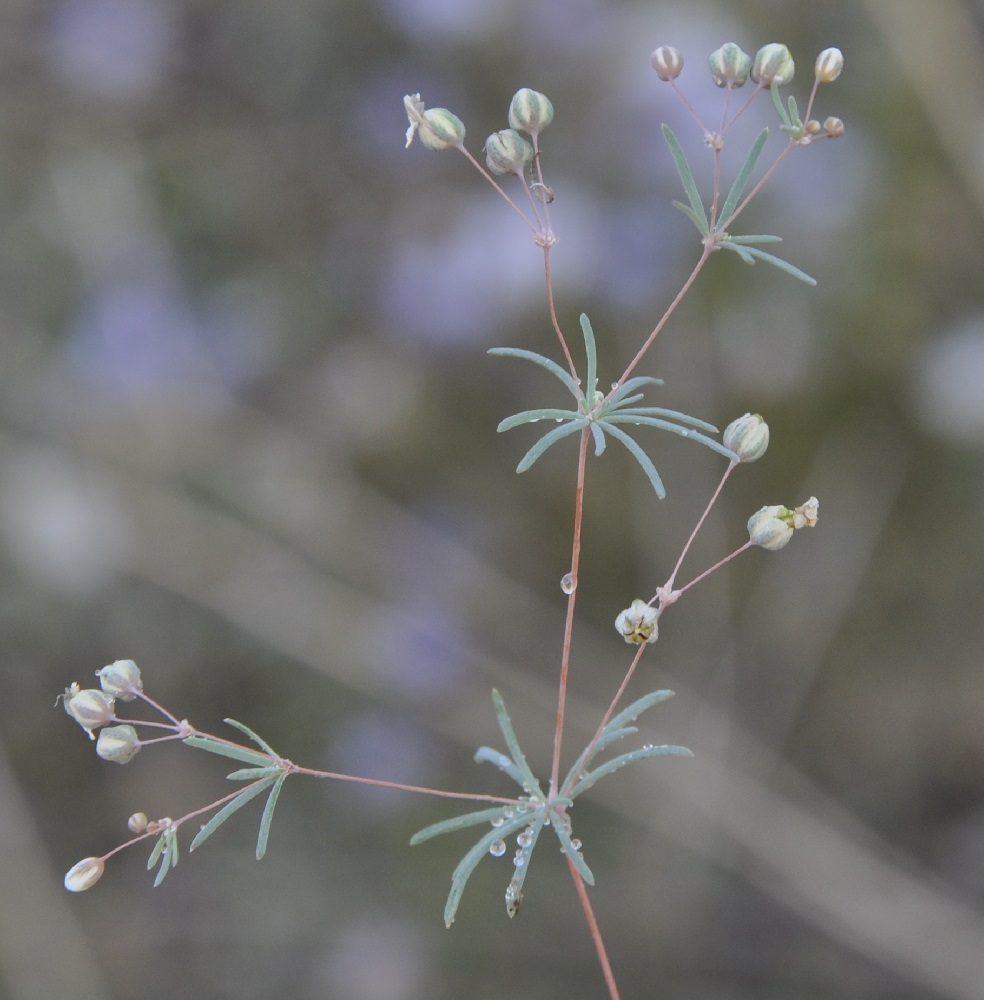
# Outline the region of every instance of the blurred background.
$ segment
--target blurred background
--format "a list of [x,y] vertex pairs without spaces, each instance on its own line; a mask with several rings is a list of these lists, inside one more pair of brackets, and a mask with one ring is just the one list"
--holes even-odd
[[[408,848],[410,834],[456,810],[438,800],[298,779],[286,785],[264,862],[252,858],[259,808],[247,808],[154,890],[143,845],[113,860],[99,886],[78,897],[61,888],[66,869],[125,840],[130,813],[179,816],[227,792],[225,764],[175,745],[147,749],[125,768],[102,761],[54,697],[115,658],[135,658],[151,696],[206,730],[238,717],[299,764],[452,789],[507,794],[504,776],[470,761],[477,744],[501,746],[488,693],[501,689],[534,769],[548,770],[570,542],[575,446],[567,441],[521,477],[512,470],[535,436],[530,427],[496,436],[496,422],[521,408],[565,404],[558,384],[535,366],[485,355],[495,345],[558,354],[546,313],[541,256],[521,223],[458,154],[405,148],[405,93],[456,111],[477,154],[521,85],[547,92],[557,111],[542,148],[559,242],[553,255],[560,322],[577,343],[577,314],[592,316],[604,382],[621,372],[698,257],[693,228],[669,203],[682,195],[658,125],[669,121],[706,179],[702,135],[647,62],[657,44],[675,44],[688,62],[679,83],[700,114],[714,120],[721,99],[704,66],[720,43],[789,45],[802,107],[820,49],[841,46],[847,66],[815,111],[845,119],[846,138],[797,150],[743,221],[743,231],[781,233],[783,255],[819,279],[813,290],[772,269],[718,254],[642,369],[667,381],[649,399],[724,424],[751,409],[772,425],[770,454],[734,475],[679,577],[684,583],[743,541],[747,516],[762,505],[821,498],[821,524],[778,555],[754,550],[695,589],[667,614],[629,694],[670,686],[678,694],[649,715],[644,740],[690,745],[697,757],[642,763],[600,784],[572,817],[599,882],[591,895],[624,997],[669,1000],[980,1000],[984,995],[984,527],[984,224],[984,3],[593,0],[59,0],[2,0],[0,12],[0,999],[142,1000],[164,996],[376,1000],[601,997],[605,988],[569,878],[554,849],[542,848],[515,921],[503,913],[511,854],[480,864],[450,932],[440,919],[453,867],[472,841],[465,833]],[[567,747],[572,756],[613,693],[631,655],[611,627],[618,610],[662,584],[721,473],[721,459],[684,441],[641,431],[670,491],[661,503],[622,448],[590,462]],[[731,170],[774,110],[758,101],[727,151]]]

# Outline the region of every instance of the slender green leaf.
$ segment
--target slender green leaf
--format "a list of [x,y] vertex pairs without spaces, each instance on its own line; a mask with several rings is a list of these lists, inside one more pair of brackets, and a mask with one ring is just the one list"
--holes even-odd
[[605,422],[606,428],[611,430],[610,424],[621,423],[628,423],[655,427],[678,435],[703,445],[733,461],[738,461],[736,454],[719,442],[693,429],[681,427],[676,424],[653,417],[637,415],[625,415],[617,412],[607,418]]
[[729,242],[740,245],[747,245],[782,242],[782,238],[775,235],[757,234],[755,235],[729,235],[727,240],[722,240],[721,243]]
[[755,262],[753,257],[746,246],[741,244],[737,244],[731,240],[723,241],[716,246],[720,249],[725,249],[735,253],[746,263],[753,266]]
[[250,801],[279,780],[277,776],[273,775],[247,788],[218,811],[199,831],[191,843],[189,850],[193,851],[205,841],[216,829],[236,812]]
[[529,838],[525,846],[519,848],[519,857],[514,862],[515,870],[505,893],[507,913],[510,917],[514,916],[519,907],[522,897],[522,890],[529,867],[532,854],[545,823],[546,817],[545,813],[537,813],[529,828]]
[[[593,747],[586,747],[579,756],[568,772],[561,786],[562,791],[569,789],[595,756],[608,745],[617,740],[638,732],[637,727],[630,726],[612,730],[607,725]],[[588,753],[589,748],[591,752],[589,757]]]
[[519,473],[526,472],[546,450],[554,444],[565,437],[584,429],[588,422],[584,417],[557,427],[541,437],[538,441],[523,457],[515,470]]
[[594,393],[597,389],[597,359],[596,344],[592,328],[589,319],[583,312],[580,316],[580,321],[585,345],[586,361],[586,378],[584,396],[589,408],[593,406]]
[[608,401],[610,406],[619,405],[629,402],[625,398],[628,394],[645,385],[653,385],[660,386],[664,384],[663,380],[645,376],[638,376],[628,380],[613,391]]
[[259,779],[269,775],[275,775],[282,772],[282,767],[278,764],[274,764],[266,767],[251,767],[238,770],[226,775],[226,780],[239,781],[250,781]]
[[552,360],[542,355],[524,349],[510,348],[491,348],[488,353],[495,356],[514,357],[529,360],[541,366],[561,380],[575,398],[579,400],[582,396],[580,389],[572,376]]
[[755,140],[743,165],[737,175],[718,217],[718,230],[726,228],[732,216],[768,138],[769,131],[766,127]]
[[233,759],[244,763],[263,766],[270,765],[270,756],[253,750],[233,744],[226,744],[207,737],[190,736],[181,741],[186,745]]
[[156,842],[154,847],[151,853],[146,866],[148,871],[157,863],[161,856],[166,845],[166,835],[167,831],[165,829],[161,834]]
[[488,747],[482,746],[475,752],[474,759],[477,763],[484,762],[492,763],[505,773],[521,787],[523,786],[525,779],[524,775],[511,759],[507,755]]
[[817,284],[816,280],[800,269],[784,260],[766,252],[752,247],[744,247],[745,253],[770,264],[798,279],[812,286]]
[[600,779],[628,764],[638,760],[659,756],[670,755],[693,757],[692,752],[687,748],[681,746],[663,745],[648,745],[618,756],[600,765],[595,769],[583,775],[571,791],[570,795],[575,798],[591,787]]
[[601,422],[593,421],[589,424],[591,431],[595,446],[595,457],[599,456],[604,453],[607,443],[605,439]]
[[472,812],[449,818],[430,825],[416,832],[409,841],[411,847],[437,836],[475,825],[483,824],[504,816],[504,812],[509,806],[503,805],[495,807]]
[[227,724],[237,729],[243,733],[251,740],[259,746],[271,756],[280,759],[280,755],[266,742],[247,726],[231,718],[227,718],[222,720]]
[[171,868],[177,865],[178,859],[178,844],[176,831],[169,829],[163,832],[161,839],[163,846],[159,870],[153,884],[155,888],[161,884]]
[[544,419],[565,420],[580,419],[582,415],[575,411],[552,408],[543,408],[520,412],[502,420],[497,427],[497,431],[501,433],[526,423],[534,423]]
[[653,463],[638,444],[627,434],[607,420],[605,429],[624,445],[636,459],[649,479],[657,495],[661,499],[665,498],[666,492],[661,479]]
[[773,103],[786,130],[792,130],[793,124],[786,109],[782,104],[779,93],[779,87],[775,86],[769,86]]
[[287,777],[287,773],[282,773],[271,789],[261,817],[256,848],[256,859],[261,861],[266,852],[270,828],[274,812],[280,792]]
[[684,153],[675,135],[668,125],[664,124],[662,130],[673,157],[691,208],[694,214],[694,221],[702,236],[706,237],[709,233],[709,226],[706,213],[698,192],[691,169]]
[[477,865],[489,852],[489,847],[495,839],[505,839],[528,824],[533,818],[529,813],[508,819],[498,828],[494,828],[483,836],[465,855],[454,870],[452,877],[452,884],[446,904],[444,916],[446,926],[450,927],[454,919],[463,892],[468,879]]
[[686,424],[711,433],[717,433],[718,429],[713,425],[699,418],[693,417],[678,411],[657,407],[620,407],[612,411],[613,415],[624,416],[645,416],[660,417]]
[[512,724],[501,695],[497,690],[493,688],[492,697],[498,723],[505,740],[512,759],[523,776],[523,787],[527,794],[536,794],[542,798],[543,794],[538,782],[530,768],[513,729]]
[[650,708],[661,702],[673,697],[674,692],[666,689],[652,691],[633,702],[610,719],[605,728],[605,732],[610,728],[619,729],[627,724],[636,720],[639,716]]
[[801,120],[798,111],[797,101],[791,93],[788,97],[788,108],[791,121],[795,126],[801,124]]
[[700,218],[694,210],[681,202],[674,200],[671,204],[680,211],[693,222],[695,226],[702,235],[707,235],[702,230]]
[[566,828],[566,817],[552,811],[552,827],[561,845],[562,852],[569,858],[580,874],[585,883],[589,885],[595,885],[594,875],[584,860],[580,851],[574,848],[571,838]]

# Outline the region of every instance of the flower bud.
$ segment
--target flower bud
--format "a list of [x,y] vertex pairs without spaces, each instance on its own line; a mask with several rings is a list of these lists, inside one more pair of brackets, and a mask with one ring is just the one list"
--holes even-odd
[[657,75],[662,81],[672,81],[680,76],[684,63],[683,57],[677,49],[670,46],[660,46],[652,52],[650,58],[651,64]]
[[131,725],[124,724],[105,728],[100,731],[96,749],[98,756],[106,760],[124,764],[128,763],[139,752],[141,745],[136,729]]
[[752,66],[752,58],[733,42],[728,42],[712,53],[709,59],[709,66],[713,82],[719,87],[737,88],[742,86],[746,81]]
[[765,455],[769,442],[769,427],[760,415],[747,413],[742,417],[736,419],[726,427],[722,439],[725,446],[737,454],[741,462],[753,462]]
[[782,86],[791,82],[794,76],[795,67],[794,62],[787,47],[779,43],[771,43],[760,48],[755,57],[751,72],[751,77],[754,82],[764,87]]
[[824,84],[834,82],[839,76],[843,68],[844,58],[840,49],[833,47],[824,50],[818,55],[815,66],[815,75],[817,80]]
[[138,812],[131,815],[128,820],[127,825],[131,832],[138,834],[142,833],[147,829],[148,823],[148,818],[145,813]]
[[441,150],[461,147],[465,136],[465,126],[453,113],[444,108],[425,109],[425,105],[419,94],[405,96],[404,101],[405,108],[410,124],[408,129],[406,146],[409,147],[415,135],[419,133],[420,139],[425,147],[432,150]]
[[510,173],[521,175],[533,159],[533,147],[514,129],[506,129],[489,135],[485,145],[487,165],[492,172],[500,175]]
[[100,680],[100,685],[103,691],[113,697],[126,701],[132,701],[143,690],[140,671],[133,660],[117,660],[112,664],[94,672]]
[[66,874],[64,880],[64,885],[67,890],[74,892],[81,892],[91,887],[102,877],[105,865],[101,858],[91,857],[82,860],[71,868]]
[[827,137],[835,138],[843,135],[845,130],[844,122],[839,118],[831,116],[824,120],[823,127],[825,133]]
[[780,505],[762,508],[748,520],[749,541],[770,551],[776,551],[784,547],[792,536],[794,531],[806,527],[814,527],[818,521],[819,503],[816,497],[811,497],[808,501],[792,510]]
[[783,505],[763,507],[750,518],[747,525],[751,543],[762,547],[769,551],[777,551],[785,546],[793,536],[793,528],[783,518],[791,513]]
[[630,607],[620,612],[615,621],[615,628],[623,637],[627,643],[633,644],[652,643],[658,639],[658,611],[640,599],[634,599]]
[[805,123],[804,128],[807,134],[812,136],[819,135],[822,130],[822,127],[819,121],[815,119],[810,119]]
[[95,738],[91,731],[104,725],[113,719],[115,714],[115,700],[105,692],[95,689],[80,690],[77,683],[73,683],[62,696],[65,712],[89,732],[90,738]]
[[543,94],[528,88],[521,88],[513,97],[509,107],[508,120],[512,129],[525,132],[531,135],[536,135],[552,122],[554,114],[553,106],[549,99]]

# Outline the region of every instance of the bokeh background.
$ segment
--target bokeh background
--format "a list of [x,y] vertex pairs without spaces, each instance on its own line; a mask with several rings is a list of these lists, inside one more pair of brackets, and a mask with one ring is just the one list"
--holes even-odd
[[[153,890],[143,847],[115,859],[97,888],[75,897],[60,882],[72,863],[123,841],[130,812],[177,816],[225,793],[223,763],[175,746],[147,749],[125,768],[102,761],[53,700],[67,684],[122,656],[136,659],[152,696],[205,729],[238,717],[298,763],[447,788],[504,793],[503,776],[470,762],[476,744],[500,745],[488,691],[501,688],[535,768],[548,764],[572,513],[573,445],[559,446],[523,477],[512,469],[533,438],[529,428],[496,436],[497,420],[523,407],[562,404],[559,386],[538,368],[484,353],[499,344],[553,353],[539,255],[524,228],[458,154],[404,148],[404,93],[456,110],[477,153],[520,85],[546,91],[558,113],[542,144],[559,241],[554,257],[560,323],[575,334],[582,309],[598,333],[603,378],[617,376],[697,258],[693,230],[669,203],[681,194],[658,124],[670,121],[697,163],[702,137],[647,63],[652,47],[674,43],[688,61],[680,84],[702,115],[719,106],[704,60],[722,41],[788,43],[799,65],[793,91],[804,100],[817,51],[838,44],[847,68],[816,109],[845,119],[847,137],[796,151],[747,217],[748,231],[780,232],[785,256],[819,278],[817,289],[721,254],[668,328],[644,371],[666,378],[657,401],[725,423],[748,410],[764,412],[774,431],[769,456],[734,476],[682,573],[685,581],[742,541],[746,517],[759,506],[821,497],[821,524],[778,555],[753,551],[703,584],[670,612],[631,694],[671,686],[678,696],[652,712],[645,739],[691,745],[697,757],[638,765],[601,784],[573,816],[599,882],[592,896],[625,999],[978,1000],[984,996],[984,646],[982,551],[984,408],[984,3],[906,0],[691,2],[616,0],[1,0],[0,63],[0,998],[141,1000],[166,996],[374,1000],[601,997],[605,989],[568,876],[555,850],[541,848],[520,916],[509,922],[501,904],[511,855],[481,863],[450,932],[440,920],[452,868],[471,841],[464,834],[408,848],[411,832],[454,811],[437,800],[302,780],[287,784],[264,862],[251,859],[258,810],[246,810]],[[589,465],[586,532],[572,673],[570,750],[589,732],[629,660],[610,624],[618,610],[664,581],[722,468],[713,454],[654,432],[647,438],[670,490],[658,504],[638,468],[616,447]],[[730,160],[774,114],[763,100],[737,133]]]

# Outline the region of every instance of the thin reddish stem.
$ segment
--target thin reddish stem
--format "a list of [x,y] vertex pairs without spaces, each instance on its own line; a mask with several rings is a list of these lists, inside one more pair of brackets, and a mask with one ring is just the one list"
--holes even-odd
[[610,1000],[620,1000],[620,996],[601,933],[582,877],[570,858],[566,859],[583,909],[609,994]]
[[546,287],[548,306],[551,323],[560,343],[572,376],[576,382],[578,377],[575,364],[557,318],[553,291],[552,274],[550,258],[550,245],[544,245],[544,263]]
[[571,648],[578,579],[583,513],[583,500],[587,451],[590,432],[586,427],[581,433],[578,462],[571,563],[570,573],[572,588],[568,596],[568,604],[563,643],[553,755],[550,784],[550,797],[556,796],[558,785]]

